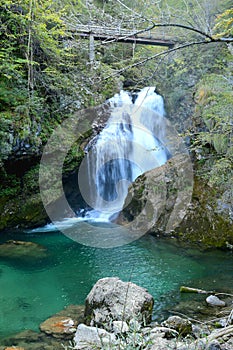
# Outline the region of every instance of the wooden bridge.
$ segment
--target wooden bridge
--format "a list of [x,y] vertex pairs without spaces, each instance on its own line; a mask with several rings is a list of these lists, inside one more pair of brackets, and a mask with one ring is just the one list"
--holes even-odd
[[146,37],[143,31],[134,30],[134,31],[121,28],[101,27],[102,26],[88,25],[78,24],[72,25],[71,23],[69,31],[76,35],[80,37],[86,38],[90,38],[90,61],[93,61],[94,53],[94,41],[96,40],[101,41],[102,44],[107,44],[113,42],[117,42],[137,44],[146,45],[160,46],[164,46],[170,48],[172,48],[175,44],[174,42],[168,39],[163,38],[163,39],[153,37],[155,34],[149,31],[145,32],[148,34]]
[[70,30],[75,33],[81,37],[88,37],[93,36],[94,40],[99,40],[105,43],[118,41],[116,42],[132,43],[136,43],[146,45],[165,46],[170,48],[174,46],[174,42],[170,40],[154,38],[152,32],[147,32],[149,36],[143,36],[137,33],[141,31],[131,31],[126,29],[118,28],[104,27],[98,26],[78,24]]

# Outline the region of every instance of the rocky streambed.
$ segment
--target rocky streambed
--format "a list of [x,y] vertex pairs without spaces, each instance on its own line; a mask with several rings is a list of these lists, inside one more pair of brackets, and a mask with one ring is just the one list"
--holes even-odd
[[[85,306],[71,305],[46,320],[40,324],[40,332],[27,330],[10,337],[0,340],[0,350],[8,350],[12,349],[23,350],[30,350],[75,349],[79,350],[110,349],[166,350],[170,349],[183,350],[233,350],[233,296],[221,294],[221,296],[213,295],[204,295],[205,305],[206,313],[202,320],[188,316],[188,308],[187,314],[176,311],[176,315],[172,315],[167,319],[160,323],[153,322],[152,315],[154,300],[147,290],[131,282],[124,282],[116,277],[109,277],[98,280],[91,290],[86,299]],[[201,304],[194,303],[197,315]]]

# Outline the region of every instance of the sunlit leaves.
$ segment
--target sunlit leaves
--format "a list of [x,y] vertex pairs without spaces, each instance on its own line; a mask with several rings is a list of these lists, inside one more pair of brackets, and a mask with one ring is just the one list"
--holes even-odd
[[233,8],[227,10],[218,16],[216,20],[216,24],[214,28],[215,36],[216,38],[227,37],[233,37]]

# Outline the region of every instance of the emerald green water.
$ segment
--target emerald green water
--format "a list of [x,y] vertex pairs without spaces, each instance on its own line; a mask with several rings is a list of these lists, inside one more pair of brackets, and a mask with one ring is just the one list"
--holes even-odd
[[0,238],[1,243],[10,239],[25,240],[39,243],[48,248],[48,257],[38,260],[28,259],[0,259],[0,338],[26,329],[38,330],[39,323],[69,304],[83,304],[86,296],[93,285],[100,278],[110,276],[119,276],[122,280],[134,282],[148,289],[155,299],[154,318],[159,319],[165,316],[167,311],[180,300],[179,286],[183,284],[208,289],[231,289],[233,280],[233,257],[231,253],[225,253],[217,251],[204,253],[189,249],[179,248],[150,236],[144,236],[139,240],[121,247],[106,249],[95,248],[84,246],[73,241],[57,231],[51,232],[34,232],[1,233]]

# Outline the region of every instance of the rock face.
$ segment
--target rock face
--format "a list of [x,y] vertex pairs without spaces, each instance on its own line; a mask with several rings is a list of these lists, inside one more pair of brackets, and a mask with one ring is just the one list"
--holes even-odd
[[164,165],[147,172],[137,178],[135,182],[130,186],[125,203],[129,203],[122,211],[119,218],[118,223],[123,224],[133,230],[143,230],[143,232],[152,231],[169,233],[175,229],[182,220],[186,213],[186,210],[191,200],[193,184],[192,166],[188,155],[184,154],[178,154],[171,159]]
[[150,322],[151,318],[154,301],[152,296],[147,291],[147,290],[130,282],[124,282],[117,278],[104,278],[97,281],[87,297],[85,307],[85,316],[87,324],[100,326],[111,325],[112,321],[129,321],[133,319],[136,319],[141,321]]
[[212,189],[196,178],[192,179],[192,171],[190,161],[186,155],[178,154],[173,157],[164,165],[149,171],[140,176],[133,182],[129,188],[124,207],[117,220],[117,223],[125,226],[133,231],[137,231],[150,232],[157,235],[166,236],[174,236],[184,241],[198,243],[204,246],[230,248],[232,247],[233,239],[232,223],[229,223],[219,212],[213,199],[215,195]]

